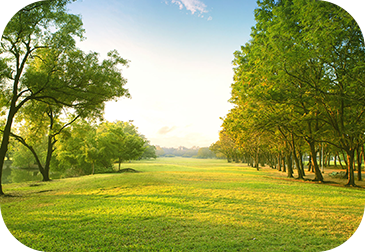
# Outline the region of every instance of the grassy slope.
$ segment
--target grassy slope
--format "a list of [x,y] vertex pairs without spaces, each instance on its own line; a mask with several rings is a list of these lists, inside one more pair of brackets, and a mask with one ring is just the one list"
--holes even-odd
[[361,220],[364,208],[365,191],[317,184],[307,184],[275,179],[251,168],[235,164],[229,164],[222,160],[205,160],[174,158],[124,164],[123,168],[130,167],[143,172],[123,174],[106,174],[58,180],[47,183],[28,183],[4,185],[4,191],[17,196],[1,198],[1,210],[5,222],[14,236],[24,244],[37,250],[52,251],[236,251],[322,251],[331,249],[345,242],[355,231]]

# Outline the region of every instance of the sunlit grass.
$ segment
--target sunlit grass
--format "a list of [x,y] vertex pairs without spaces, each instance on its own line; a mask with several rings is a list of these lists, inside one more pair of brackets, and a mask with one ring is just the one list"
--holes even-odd
[[5,185],[3,190],[17,197],[1,197],[1,210],[6,224],[15,237],[27,246],[44,251],[229,251],[299,251],[322,251],[331,249],[345,242],[355,231],[361,220],[364,209],[365,191],[356,189],[335,187],[322,184],[311,184],[275,179],[253,169],[236,164],[229,164],[222,160],[205,160],[175,158],[152,161],[125,163],[122,168],[130,167],[142,173],[104,174],[52,181],[51,183],[35,182]]

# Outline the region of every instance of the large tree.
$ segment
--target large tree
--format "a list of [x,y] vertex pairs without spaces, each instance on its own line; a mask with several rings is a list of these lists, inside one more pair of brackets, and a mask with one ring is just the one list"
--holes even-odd
[[[264,16],[271,9],[272,18],[266,31],[265,42],[261,44],[260,55],[265,58],[263,68],[268,75],[271,70],[270,82],[275,84],[271,86],[279,88],[285,93],[284,103],[292,107],[292,117],[289,121],[294,128],[296,134],[303,136],[310,146],[311,154],[315,157],[315,143],[326,142],[341,148],[347,153],[349,178],[348,185],[355,185],[353,167],[354,151],[361,143],[361,136],[365,132],[364,121],[364,66],[365,53],[363,37],[357,23],[347,12],[335,5],[319,1],[290,0],[277,2],[273,5],[273,1],[263,1],[262,8],[257,12]],[[317,167],[315,159],[313,159],[316,176],[321,176]],[[307,127],[298,127],[300,125]]]
[[[47,146],[47,154],[45,163],[43,168],[40,162],[37,162],[44,181],[50,180],[49,173],[51,160],[57,138],[61,131],[74,122],[79,118],[94,117],[102,117],[105,102],[124,95],[129,96],[128,92],[124,87],[126,81],[122,76],[120,70],[116,67],[120,64],[124,65],[128,62],[120,57],[116,51],[112,51],[108,54],[108,58],[99,63],[98,55],[95,53],[86,54],[79,50],[75,49],[64,52],[56,52],[44,49],[44,51],[30,63],[24,75],[24,83],[33,90],[47,89],[40,92],[44,97],[34,99],[35,103],[39,105],[37,110],[45,115],[48,127],[47,132],[48,141]],[[64,122],[59,119],[65,108],[72,109],[70,119]],[[29,120],[39,121],[39,116],[30,116]],[[36,113],[29,113],[32,115]]]
[[232,86],[232,101],[241,112],[236,114],[240,115],[245,114],[243,125],[249,120],[257,127],[267,132],[275,128],[279,130],[286,144],[294,152],[298,151],[296,142],[304,140],[307,142],[315,170],[316,180],[323,180],[316,158],[319,144],[325,142],[332,144],[342,149],[347,153],[349,178],[348,185],[354,185],[353,172],[353,161],[354,151],[362,142],[362,136],[365,130],[364,125],[364,58],[364,41],[360,30],[356,23],[348,13],[335,5],[326,2],[311,0],[285,0],[280,1],[270,0],[258,1],[258,7],[255,11],[256,24],[252,29],[251,35],[252,39],[235,54],[235,77]]
[[[36,98],[39,94],[33,92],[21,83],[24,70],[29,60],[37,50],[44,48],[59,47],[70,47],[74,46],[74,41],[73,36],[82,36],[82,24],[81,19],[77,16],[66,13],[66,5],[71,0],[47,0],[17,1],[0,1],[0,60],[2,99],[2,111],[6,111],[7,117],[3,131],[2,139],[0,149],[0,182],[5,157],[9,143],[9,139],[14,118],[21,107],[28,101]],[[0,183],[0,195],[4,194]]]
[[[128,91],[123,87],[126,82],[117,66],[126,65],[127,61],[120,57],[116,51],[112,51],[108,54],[109,58],[100,63],[97,53],[85,53],[75,47],[75,36],[82,38],[83,31],[81,17],[66,13],[66,4],[72,1],[62,0],[53,0],[35,3],[24,8],[13,17],[5,29],[1,43],[1,67],[3,71],[1,86],[4,91],[2,98],[3,110],[7,111],[7,120],[2,131],[3,135],[0,150],[0,179],[5,156],[7,151],[12,125],[18,111],[29,101],[47,104],[46,114],[49,119],[48,148],[48,158],[50,162],[56,135],[61,128],[53,129],[55,119],[59,116],[63,107],[71,108],[74,112],[76,117],[100,116],[104,108],[104,102],[124,95],[129,96]],[[48,180],[49,162],[46,162],[45,180]],[[4,193],[0,185],[0,194]]]

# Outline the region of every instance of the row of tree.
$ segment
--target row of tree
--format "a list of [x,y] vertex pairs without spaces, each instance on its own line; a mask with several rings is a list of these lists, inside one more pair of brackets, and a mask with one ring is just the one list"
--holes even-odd
[[[80,119],[64,130],[60,135],[57,142],[54,146],[49,167],[54,171],[72,175],[76,175],[93,174],[99,172],[112,171],[114,167],[114,163],[118,163],[119,171],[121,163],[132,160],[146,158],[156,158],[154,146],[149,145],[144,136],[138,133],[137,129],[132,123],[118,121],[113,123],[109,122],[105,122],[98,124],[85,120]],[[13,143],[11,153],[14,167],[31,167],[35,164],[41,172],[44,181],[49,178],[49,173],[45,177],[43,172],[48,155],[47,142],[47,138],[44,133],[37,137],[29,137],[29,142],[26,146],[20,141]],[[31,136],[34,130],[29,128],[26,134]]]
[[348,186],[355,186],[354,173],[354,159],[356,151],[360,155],[364,145],[365,123],[365,54],[364,39],[360,29],[354,19],[345,11],[339,7],[325,1],[307,0],[260,0],[255,11],[256,24],[252,29],[250,41],[234,53],[234,81],[232,85],[232,96],[230,100],[235,106],[224,119],[220,139],[211,148],[221,152],[231,159],[244,159],[258,167],[259,163],[266,163],[280,167],[286,162],[289,177],[293,177],[292,158],[297,168],[298,177],[302,179],[305,174],[302,159],[304,152],[310,156],[310,163],[315,173],[315,180],[324,181],[318,164],[317,157],[323,145],[335,156],[343,152],[347,160]]
[[[106,60],[100,61],[97,53],[93,52],[85,53],[76,47],[76,38],[84,40],[81,16],[67,13],[67,4],[75,0],[49,0],[34,3],[20,10],[9,22],[4,31],[0,45],[0,100],[1,122],[0,129],[2,133],[0,151],[0,182],[2,175],[4,161],[8,151],[10,138],[13,137],[33,152],[34,148],[31,144],[32,140],[25,133],[32,129],[32,137],[43,136],[46,128],[47,153],[44,164],[38,163],[44,180],[49,180],[49,169],[56,143],[61,132],[78,120],[85,118],[93,119],[102,118],[105,102],[124,96],[129,97],[128,91],[125,87],[126,79],[122,77],[120,66],[127,66],[128,61],[124,59],[115,51],[109,52]],[[0,195],[4,194],[0,183]],[[18,130],[13,129],[15,124]]]

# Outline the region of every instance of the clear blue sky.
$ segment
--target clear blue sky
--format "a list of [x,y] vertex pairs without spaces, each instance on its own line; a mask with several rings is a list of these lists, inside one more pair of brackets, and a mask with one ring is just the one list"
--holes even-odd
[[129,68],[123,70],[123,74],[128,80],[127,86],[133,98],[107,103],[105,118],[110,121],[119,120],[127,121],[132,119],[141,132],[155,145],[170,147],[187,146],[208,146],[217,140],[221,122],[220,117],[224,116],[232,106],[226,101],[230,98],[230,86],[233,75],[232,67],[233,53],[249,40],[251,26],[255,25],[254,18],[255,0],[242,1],[180,0],[136,0],[132,1],[102,0],[83,0],[69,5],[70,12],[82,15],[87,39],[77,45],[85,51],[93,50],[100,53],[103,58],[109,50],[116,49],[125,58],[131,61]]

